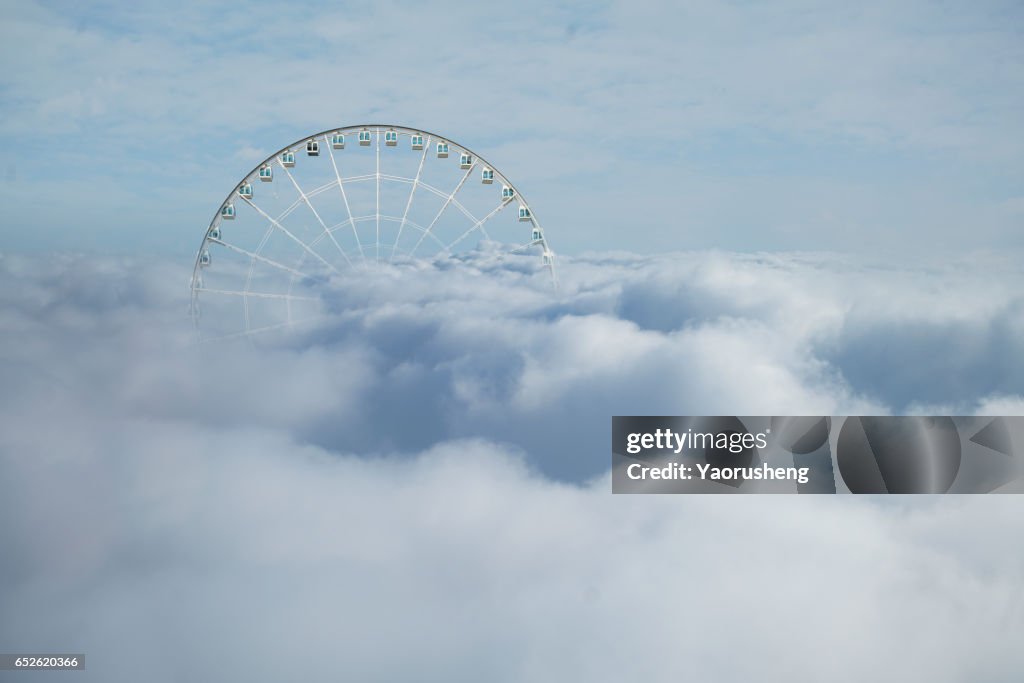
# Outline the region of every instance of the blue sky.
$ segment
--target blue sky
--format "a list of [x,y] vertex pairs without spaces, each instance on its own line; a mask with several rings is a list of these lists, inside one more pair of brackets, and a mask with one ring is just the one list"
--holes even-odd
[[313,131],[368,121],[394,122],[439,131],[492,159],[529,197],[555,248],[564,253],[621,248],[642,252],[694,248],[865,251],[882,255],[1015,248],[1024,245],[1024,129],[1024,9],[1017,3],[773,3],[769,6],[745,3],[517,3],[515,7],[461,3],[252,3],[211,6],[207,3],[84,4],[4,2],[0,38],[0,139],[9,151],[0,171],[0,249],[8,251],[56,249],[189,254],[226,191],[264,155]]

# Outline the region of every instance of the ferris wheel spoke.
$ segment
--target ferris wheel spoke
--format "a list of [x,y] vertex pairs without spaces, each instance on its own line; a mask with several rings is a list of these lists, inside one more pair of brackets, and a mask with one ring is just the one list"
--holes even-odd
[[467,209],[457,199],[453,199],[452,204],[464,215],[471,221],[476,222],[478,219]]
[[252,259],[293,274],[303,278],[315,279],[315,276],[310,274],[282,264],[266,257],[218,239],[208,238],[210,242],[223,246],[228,249],[240,254],[244,255]]
[[313,206],[305,192],[304,192],[286,166],[281,166],[292,183],[302,199],[321,225],[325,233],[327,233],[333,243],[350,267],[352,264],[347,254],[342,248],[333,235],[328,232],[327,227],[320,215]]
[[374,180],[377,176],[373,173],[365,174],[354,176],[345,177],[341,178],[341,182],[349,184]]
[[302,198],[297,198],[299,199],[294,200],[291,204],[278,214],[275,218],[278,222],[282,221],[288,217],[292,213],[293,213],[302,202]]
[[288,320],[288,321],[232,333],[204,338],[202,343],[209,343],[218,342],[252,336],[262,333],[275,330],[282,329],[322,319],[325,315],[321,314],[319,315],[311,316],[297,320]]
[[337,165],[332,146],[326,135],[324,135],[325,147],[327,148],[340,192],[342,197],[347,214],[351,223],[354,236],[364,264],[366,263],[366,257],[356,229],[354,221],[352,221],[352,214],[350,206],[341,176]]
[[[257,259],[251,258],[244,285],[244,291],[250,290],[253,276],[256,270]],[[274,230],[273,225],[268,225],[260,241],[255,250],[257,254],[261,253]],[[249,329],[250,325],[250,319],[249,300],[243,297],[242,304],[245,325],[245,329]],[[295,276],[291,275],[289,280],[294,280]]]
[[318,195],[331,189],[336,185],[335,181],[330,181],[308,192],[307,197],[312,198]]
[[531,248],[540,245],[543,249],[545,246],[543,240],[538,240],[525,243],[508,250],[507,254],[515,254],[525,252]]
[[263,292],[228,290],[199,287],[195,291],[205,293],[230,296],[250,297],[272,299],[281,299],[311,301],[319,301],[319,299],[312,297],[306,297],[287,294]]
[[376,206],[375,210],[376,218],[376,260],[379,264],[380,258],[380,202],[381,182],[380,159],[380,138],[381,132],[378,126],[375,137],[376,145]]
[[[343,221],[330,227],[329,231],[333,232],[342,228],[351,223],[365,222],[375,220],[376,214],[368,214],[363,216],[357,216]],[[405,225],[418,231],[425,234],[426,229],[410,220],[406,220]],[[397,223],[401,221],[401,217],[383,214],[379,217],[383,220]],[[444,250],[445,246],[443,242],[433,233],[428,235],[439,247],[439,252]],[[381,248],[387,248],[396,249],[395,245],[388,245],[381,242]],[[323,239],[324,235],[320,235],[311,244],[315,246],[319,241]],[[364,246],[372,249],[375,245],[367,242]]]
[[463,186],[466,181],[472,173],[475,166],[475,162],[469,168],[453,191],[448,196],[446,200],[426,229],[425,233],[421,236],[419,240],[410,252],[410,256],[414,254],[424,239],[431,231],[441,216],[454,199]]
[[433,186],[426,182],[421,179],[418,186],[434,194],[443,200],[447,198],[448,194],[446,191],[440,189]]
[[403,214],[399,229],[393,245],[389,262],[392,262],[407,219],[410,208],[417,188],[420,183],[425,160],[433,137],[427,136],[416,175],[412,182],[412,186]]
[[266,219],[311,255],[322,263],[335,273],[341,274],[335,267],[314,251],[304,242],[288,230],[284,226],[261,209],[249,198],[244,198],[246,202]]
[[483,225],[489,220],[500,212],[510,202],[503,202],[481,219],[477,220],[475,224],[467,230],[459,237],[445,247],[446,252],[459,243],[477,229],[483,230]]

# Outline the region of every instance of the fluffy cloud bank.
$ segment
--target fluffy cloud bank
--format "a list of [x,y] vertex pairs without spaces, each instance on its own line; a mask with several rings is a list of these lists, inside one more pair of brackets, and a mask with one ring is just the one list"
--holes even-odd
[[[1008,412],[1021,405],[1022,309],[1020,275],[994,259],[986,275],[948,265],[936,272],[858,265],[820,256],[743,256],[701,253],[648,258],[604,253],[567,261],[555,295],[536,277],[490,262],[338,282],[324,323],[272,343],[194,346],[182,294],[188,274],[167,264],[63,257],[0,260],[0,365],[5,379],[0,394],[0,637],[4,650],[68,650],[88,653],[86,680],[320,680],[332,668],[344,678],[455,680],[863,680],[1016,680],[1024,665],[1017,643],[1024,637],[1022,506],[1011,497],[882,502],[858,499],[611,497],[607,478],[609,415],[900,412],[925,405]],[[902,371],[898,391],[875,378]]]

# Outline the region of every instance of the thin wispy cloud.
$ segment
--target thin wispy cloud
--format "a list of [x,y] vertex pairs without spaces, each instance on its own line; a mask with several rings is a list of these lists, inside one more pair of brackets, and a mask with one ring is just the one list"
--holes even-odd
[[[527,191],[550,228],[561,227],[563,252],[626,246],[641,251],[712,246],[747,249],[853,249],[946,250],[1020,246],[1020,214],[1006,208],[1019,201],[1023,49],[1013,28],[1022,17],[1016,4],[983,3],[955,9],[915,3],[822,6],[793,3],[762,8],[721,3],[609,3],[587,8],[538,4],[507,8],[391,3],[295,7],[287,13],[271,2],[219,8],[196,4],[72,8],[20,2],[9,7],[3,29],[3,97],[0,139],[19,152],[8,160],[19,180],[3,185],[8,208],[6,245],[70,242],[73,247],[107,249],[125,242],[168,250],[185,238],[249,166],[250,149],[266,154],[314,130],[366,121],[393,121],[441,132],[486,154]],[[145,207],[147,231],[140,235],[128,206]],[[33,220],[34,234],[23,238],[11,232]],[[48,201],[57,184],[65,201]]]

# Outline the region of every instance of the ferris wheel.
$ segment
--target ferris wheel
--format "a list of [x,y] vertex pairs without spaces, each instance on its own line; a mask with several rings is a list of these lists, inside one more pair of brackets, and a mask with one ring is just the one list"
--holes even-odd
[[542,228],[526,199],[505,175],[474,152],[448,138],[414,128],[375,124],[343,127],[313,134],[277,151],[248,172],[224,199],[206,230],[193,268],[191,309],[194,322],[205,340],[247,336],[290,327],[317,318],[324,313],[324,293],[331,281],[371,267],[398,268],[416,261],[453,258],[473,250],[487,250],[506,258],[528,259],[532,267],[556,280],[554,257]]

